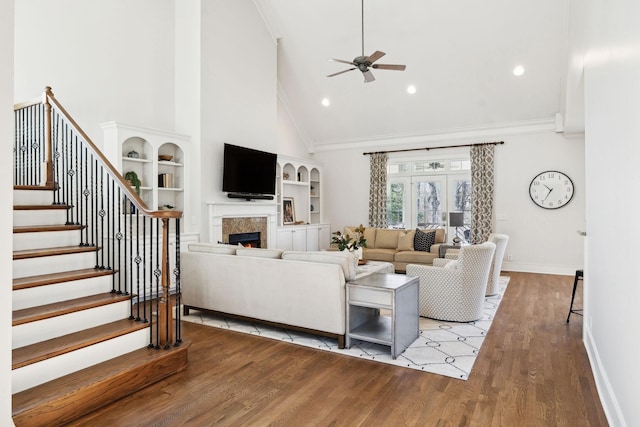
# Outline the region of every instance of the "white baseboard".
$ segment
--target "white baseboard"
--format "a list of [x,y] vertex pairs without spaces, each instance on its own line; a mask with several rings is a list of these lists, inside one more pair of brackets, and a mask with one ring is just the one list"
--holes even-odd
[[504,261],[502,265],[502,271],[524,272],[531,273],[546,274],[563,275],[574,276],[577,268],[578,270],[580,266],[551,265],[543,264],[521,263]]
[[583,331],[583,339],[589,360],[591,365],[592,371],[602,406],[609,424],[611,426],[627,427],[627,425],[611,384],[601,362],[597,348],[590,330],[585,324]]

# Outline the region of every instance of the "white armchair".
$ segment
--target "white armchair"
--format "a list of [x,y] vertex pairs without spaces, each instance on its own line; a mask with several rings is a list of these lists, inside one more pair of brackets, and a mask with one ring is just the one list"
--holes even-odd
[[490,270],[496,246],[493,242],[486,242],[481,244],[462,247],[457,260],[449,262],[443,267],[409,264],[406,268],[407,276],[418,277],[420,281],[419,290],[419,312],[420,316],[449,321],[467,322],[476,320],[482,317],[485,294]]
[[[497,294],[503,260],[509,238],[509,235],[493,233],[488,238],[487,242],[492,242],[496,244],[496,249],[490,272],[487,287],[486,296],[491,296]],[[445,255],[446,260],[454,260],[458,258],[459,254],[459,249],[448,250]]]

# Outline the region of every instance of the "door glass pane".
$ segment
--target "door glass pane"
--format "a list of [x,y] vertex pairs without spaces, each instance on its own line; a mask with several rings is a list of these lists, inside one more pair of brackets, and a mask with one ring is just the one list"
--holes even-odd
[[387,201],[387,218],[389,227],[394,228],[405,228],[405,210],[404,208],[405,184],[400,182],[392,182],[389,186]]
[[421,228],[436,228],[441,225],[442,221],[442,180],[426,180],[417,181],[415,184],[416,192],[415,190],[416,214],[417,226]]

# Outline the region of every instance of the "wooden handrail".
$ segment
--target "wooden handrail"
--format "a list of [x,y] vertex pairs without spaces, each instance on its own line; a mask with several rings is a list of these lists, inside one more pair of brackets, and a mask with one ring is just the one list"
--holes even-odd
[[103,154],[58,101],[55,97],[50,87],[47,86],[43,95],[43,101],[51,102],[64,117],[76,133],[80,134],[93,154],[101,164],[113,177],[117,182],[128,198],[142,214],[154,218],[182,218],[183,211],[153,210],[149,209],[146,204],[127,182],[121,174]]

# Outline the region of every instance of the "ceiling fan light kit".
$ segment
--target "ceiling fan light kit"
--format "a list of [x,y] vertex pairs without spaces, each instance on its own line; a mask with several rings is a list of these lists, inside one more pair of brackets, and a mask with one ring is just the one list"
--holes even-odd
[[371,82],[375,80],[370,68],[386,70],[394,70],[403,71],[406,69],[406,65],[392,64],[373,64],[379,59],[385,55],[385,53],[381,51],[376,51],[368,56],[364,56],[364,0],[361,1],[362,38],[362,54],[351,61],[349,61],[338,59],[331,59],[330,61],[338,62],[351,65],[354,67],[328,75],[327,77],[333,77],[357,69],[361,71],[363,75],[365,83]]

